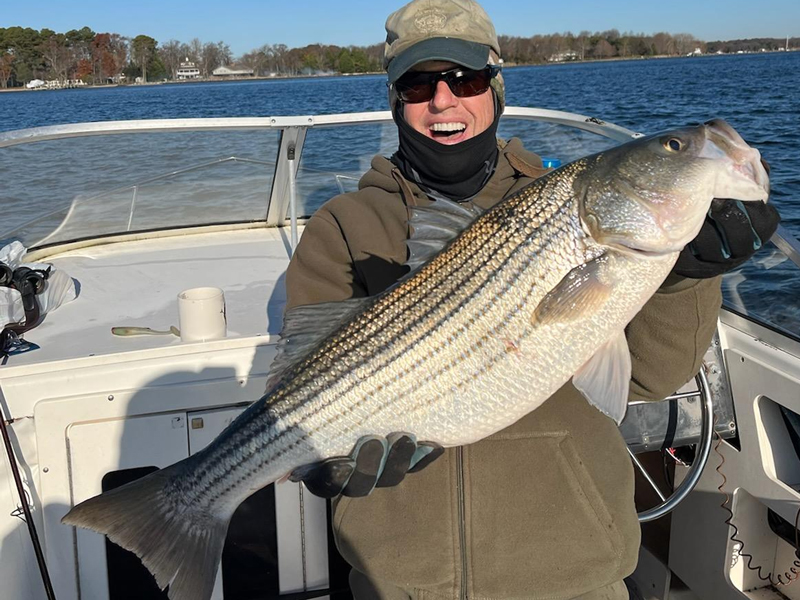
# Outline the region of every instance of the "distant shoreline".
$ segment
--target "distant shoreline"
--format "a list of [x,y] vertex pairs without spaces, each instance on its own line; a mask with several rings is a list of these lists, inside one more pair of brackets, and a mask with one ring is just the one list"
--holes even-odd
[[[235,82],[279,80],[314,79],[337,77],[357,77],[381,75],[385,75],[384,71],[360,73],[337,73],[240,77],[205,79],[179,80],[168,80],[155,82],[122,84],[88,84],[84,86],[46,89],[42,88],[29,89],[23,86],[19,87],[0,89],[0,93],[11,92],[31,92],[100,89],[138,87],[165,85],[182,85]],[[546,66],[551,67],[578,64],[648,60],[696,58],[706,58],[724,56],[746,56],[781,53],[786,51],[777,51],[716,54],[702,54],[687,56],[666,55],[615,57],[596,59],[557,61],[542,63],[504,63],[504,68],[510,69],[537,66]],[[788,51],[793,52],[800,51],[800,48]]]
[[36,88],[30,89],[23,86],[19,87],[0,89],[0,93],[9,92],[31,92],[77,90],[120,88],[135,88],[164,85],[185,85],[215,83],[255,81],[298,79],[313,79],[337,77],[356,77],[386,74],[382,71],[361,73],[342,73],[299,75],[286,75],[218,78],[208,79],[174,80],[154,81],[143,83],[117,84],[87,84],[83,86],[56,88]]

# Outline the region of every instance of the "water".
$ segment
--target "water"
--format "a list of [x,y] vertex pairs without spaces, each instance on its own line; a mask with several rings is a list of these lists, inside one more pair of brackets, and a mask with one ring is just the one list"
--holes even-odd
[[[800,106],[800,52],[626,61],[509,68],[505,71],[508,105],[549,108],[594,116],[643,133],[720,117],[732,124],[748,142],[758,147],[771,166],[772,200],[782,213],[784,226],[800,238],[800,154],[797,150]],[[299,115],[382,110],[386,108],[385,76],[370,76],[185,84],[0,94],[0,131],[75,122],[136,119]],[[88,139],[53,143],[59,152],[51,155],[33,146],[4,152],[0,172],[5,190],[0,195],[4,212],[0,218],[0,231],[5,231],[80,194],[88,195],[127,183],[121,174],[132,158],[129,153],[112,160]],[[727,300],[747,304],[751,311],[767,313],[772,321],[799,331],[800,311],[795,300],[800,284],[793,284],[794,294],[775,283],[792,276],[796,270],[774,255],[759,253],[760,264],[744,270],[742,275],[725,282]],[[388,153],[395,142],[391,126],[380,133],[378,142],[367,142],[374,129],[352,141],[328,133],[303,160],[308,170],[338,170],[355,176],[368,167],[368,156],[377,152]],[[164,172],[164,164],[177,169],[213,158],[220,144],[206,149],[189,134],[177,134],[173,143],[154,143],[139,152],[143,171]],[[265,139],[245,133],[225,137],[225,152],[264,161],[263,149],[275,143],[273,131]],[[576,157],[561,137],[549,139],[547,128],[531,129],[525,139],[529,149],[568,160]],[[270,169],[238,164],[234,176],[254,181],[261,190],[269,189]],[[337,190],[332,184],[303,195],[309,211]],[[261,210],[261,196],[243,201],[242,211]],[[765,309],[759,306],[765,290],[772,291],[772,306]],[[35,184],[46,191],[33,199],[23,192]],[[110,213],[125,213],[111,200],[105,204]],[[68,144],[72,159],[64,166],[64,144]],[[196,191],[187,182],[185,198]],[[125,205],[130,192],[124,192],[119,207]],[[180,193],[172,206],[181,207]],[[515,133],[506,127],[500,131],[505,135]]]
[[[800,138],[800,52],[671,59],[658,59],[509,68],[505,73],[508,105],[558,109],[594,116],[643,133],[718,117],[729,121],[749,142],[757,146],[772,167],[773,199],[784,215],[785,224],[796,233],[800,232],[799,216],[790,199],[800,197],[800,154],[795,150]],[[341,77],[236,82],[169,84],[156,86],[66,90],[0,94],[0,131],[76,122],[135,119],[295,115],[382,110],[386,108],[385,77],[377,76]],[[538,151],[538,143],[529,144],[531,150]]]

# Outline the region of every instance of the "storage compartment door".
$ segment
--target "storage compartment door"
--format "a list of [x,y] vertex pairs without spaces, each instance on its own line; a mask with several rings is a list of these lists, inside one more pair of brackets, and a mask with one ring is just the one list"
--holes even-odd
[[[70,451],[71,480],[76,504],[102,492],[103,478],[108,474],[122,470],[149,467],[163,468],[188,456],[188,441],[185,412],[163,414],[72,425],[67,434]],[[106,542],[104,536],[78,527],[76,532],[78,567],[78,574],[82,599],[109,600],[109,586],[106,553]],[[222,596],[218,594],[214,597],[221,600]]]

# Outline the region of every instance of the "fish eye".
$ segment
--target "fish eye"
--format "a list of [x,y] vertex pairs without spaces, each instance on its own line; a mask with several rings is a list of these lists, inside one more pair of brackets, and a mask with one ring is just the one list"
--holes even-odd
[[680,139],[676,138],[668,138],[663,144],[665,148],[669,151],[674,152],[679,152],[683,149],[684,145]]

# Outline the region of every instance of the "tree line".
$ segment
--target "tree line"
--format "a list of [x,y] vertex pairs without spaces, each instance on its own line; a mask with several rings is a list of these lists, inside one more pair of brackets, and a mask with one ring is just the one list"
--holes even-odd
[[[152,37],[144,35],[129,38],[116,33],[97,33],[88,27],[61,33],[48,29],[9,27],[0,29],[0,88],[22,86],[34,79],[51,80],[80,80],[88,84],[99,84],[144,81],[176,80],[182,62],[192,62],[199,69],[201,77],[208,78],[217,67],[230,65],[251,70],[255,76],[314,74],[319,73],[364,73],[381,71],[383,44],[345,47],[315,44],[292,49],[284,44],[266,44],[236,58],[225,42],[203,42],[196,38],[187,43],[172,39],[160,44]],[[499,36],[505,62],[512,64],[534,64],[558,61],[604,59],[617,57],[678,56],[693,53],[697,49],[710,52],[758,51],[762,48],[773,50],[784,46],[784,40],[742,40],[706,43],[689,34],[671,34],[662,32],[651,35],[612,31],[553,34],[524,37]]]
[[576,35],[571,32],[543,35],[537,35],[525,38],[521,37],[499,36],[500,45],[506,62],[518,64],[532,64],[578,60],[662,56],[684,56],[694,52],[698,47],[702,53],[705,47],[705,43],[686,33],[673,34],[662,32],[651,35],[630,32],[622,33],[615,29],[599,32],[582,31]]
[[[770,51],[776,51],[782,49],[786,49],[787,38],[780,39],[770,38],[752,38],[750,39],[741,39],[725,41],[715,41],[707,43],[707,51],[710,53],[720,52],[725,53],[750,52],[759,52],[763,50]],[[797,49],[800,45],[800,38],[790,38],[788,41],[789,48]]]
[[344,47],[314,44],[299,48],[290,48],[284,44],[266,44],[239,57],[234,57],[227,43],[221,42],[203,42],[196,38],[187,43],[172,39],[160,44],[154,38],[144,35],[128,38],[116,33],[96,33],[88,27],[59,34],[47,28],[39,31],[31,28],[9,27],[0,29],[0,88],[22,86],[34,79],[51,80],[80,80],[88,84],[132,82],[139,78],[143,81],[176,80],[181,63],[191,62],[199,69],[201,78],[209,78],[216,67],[229,65],[253,70],[255,76],[312,74],[321,72],[338,73],[358,73],[375,72],[381,69],[383,45]]

